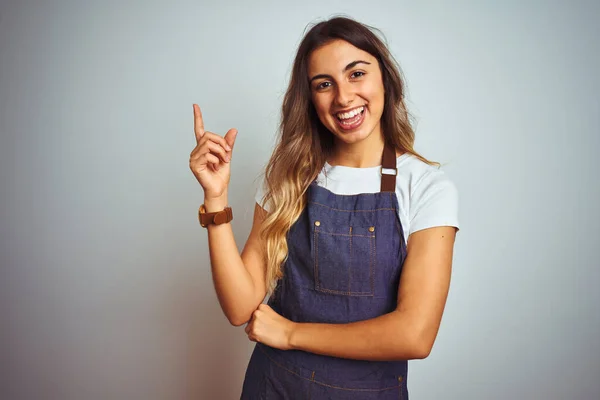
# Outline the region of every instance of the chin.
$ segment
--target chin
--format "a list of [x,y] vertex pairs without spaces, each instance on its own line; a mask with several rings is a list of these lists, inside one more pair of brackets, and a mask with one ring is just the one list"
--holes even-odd
[[368,138],[375,128],[376,127],[367,127],[363,126],[360,130],[348,132],[341,131],[335,128],[338,126],[330,127],[328,128],[334,137],[338,140],[342,142],[347,144],[351,144],[356,143]]
[[348,134],[343,134],[335,133],[334,135],[336,139],[344,143],[348,144],[352,144],[357,143],[367,138],[369,136],[358,133]]

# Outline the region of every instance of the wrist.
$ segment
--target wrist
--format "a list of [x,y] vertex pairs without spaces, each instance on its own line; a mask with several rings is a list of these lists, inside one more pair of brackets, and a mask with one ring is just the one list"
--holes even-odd
[[299,350],[299,332],[301,327],[301,323],[291,322],[289,333],[288,342],[288,346],[290,350]]
[[228,197],[226,192],[222,195],[217,197],[205,197],[204,201],[204,205],[207,212],[217,212],[223,210],[228,204]]

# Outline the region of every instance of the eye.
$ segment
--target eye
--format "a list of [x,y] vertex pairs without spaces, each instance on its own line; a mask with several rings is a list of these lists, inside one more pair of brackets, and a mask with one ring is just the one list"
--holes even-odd
[[356,71],[351,74],[352,79],[353,78],[358,78],[365,75],[365,73],[361,71]]
[[316,86],[316,89],[319,90],[325,89],[329,87],[331,84],[331,83],[327,81],[324,81],[322,82]]

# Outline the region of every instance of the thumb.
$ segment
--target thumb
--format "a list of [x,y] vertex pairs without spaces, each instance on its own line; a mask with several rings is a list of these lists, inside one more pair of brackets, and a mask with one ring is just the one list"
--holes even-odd
[[238,132],[237,129],[233,128],[229,130],[224,137],[224,138],[227,143],[232,149],[233,150],[236,137]]

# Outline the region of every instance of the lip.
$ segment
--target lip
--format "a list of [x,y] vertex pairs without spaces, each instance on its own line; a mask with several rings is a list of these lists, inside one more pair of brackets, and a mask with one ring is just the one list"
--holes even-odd
[[351,125],[345,125],[336,117],[338,116],[334,116],[335,121],[338,128],[344,131],[351,131],[360,127],[364,121],[366,116],[366,106],[363,112],[359,115],[361,115],[360,119],[358,121]]
[[367,107],[364,105],[359,105],[361,106],[357,106],[349,109],[335,111],[335,112],[331,114],[334,115],[337,119],[337,114],[344,113],[346,113],[362,107]]

